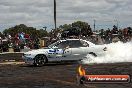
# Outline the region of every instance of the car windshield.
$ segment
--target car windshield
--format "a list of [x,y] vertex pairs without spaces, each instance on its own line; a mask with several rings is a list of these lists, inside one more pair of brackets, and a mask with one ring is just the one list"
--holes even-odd
[[55,42],[48,46],[49,48],[53,48],[54,47],[60,43],[60,41],[56,41],[58,42]]

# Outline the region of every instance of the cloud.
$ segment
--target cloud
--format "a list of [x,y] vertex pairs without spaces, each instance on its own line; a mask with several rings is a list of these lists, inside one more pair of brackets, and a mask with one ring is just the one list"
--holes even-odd
[[[85,21],[92,25],[93,25],[93,20],[95,19],[97,22],[96,26],[101,25],[113,24],[115,23],[114,20],[118,20],[120,23],[120,25],[126,24],[126,26],[129,26],[132,22],[130,19],[132,19],[132,11],[131,13],[132,5],[131,6],[132,1],[130,0],[56,0],[57,2],[57,25],[59,26],[60,24],[71,23],[78,20]],[[47,26],[51,28],[52,28],[54,24],[53,17],[53,0],[0,0],[0,25],[4,26],[3,28],[9,27],[12,25],[20,24],[21,23],[31,26],[40,27]],[[110,22],[105,22],[108,21]],[[0,32],[2,29],[1,27],[1,29]]]

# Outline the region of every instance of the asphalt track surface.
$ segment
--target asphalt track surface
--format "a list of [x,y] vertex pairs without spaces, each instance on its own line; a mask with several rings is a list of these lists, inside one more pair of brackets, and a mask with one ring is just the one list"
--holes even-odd
[[[56,63],[58,64],[53,63],[42,67],[38,67],[30,66],[23,64],[1,64],[0,67],[0,88],[132,88],[132,82],[124,84],[104,84],[106,83],[100,84],[92,84],[78,85],[76,81],[76,79],[77,69],[79,65],[76,63]],[[83,66],[85,69],[87,74],[130,74],[131,76],[132,72],[132,63],[115,63],[111,64],[101,64],[83,65]]]

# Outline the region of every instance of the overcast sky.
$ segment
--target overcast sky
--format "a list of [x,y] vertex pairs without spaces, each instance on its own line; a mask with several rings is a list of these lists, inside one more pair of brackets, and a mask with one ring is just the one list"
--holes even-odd
[[[119,26],[122,27],[132,26],[132,0],[56,0],[57,2],[57,25],[68,23],[68,24],[73,22],[79,20],[87,22],[93,27],[93,20],[96,20],[96,29],[112,27],[112,25],[117,23],[117,21],[119,22]],[[54,0],[0,0],[0,31],[4,30],[6,28],[12,27],[12,26],[20,24],[25,24],[28,26],[32,26],[38,28],[43,28],[43,26],[47,26],[49,28],[47,29],[54,28],[53,14],[53,10]]]

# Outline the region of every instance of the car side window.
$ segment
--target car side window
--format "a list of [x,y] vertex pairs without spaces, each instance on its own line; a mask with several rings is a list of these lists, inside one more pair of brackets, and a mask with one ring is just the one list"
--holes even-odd
[[75,48],[82,47],[83,46],[81,42],[79,41],[81,40],[73,40],[69,41],[70,43],[70,48]]
[[89,44],[86,42],[81,40],[81,42],[84,48],[85,47],[89,47]]
[[63,41],[61,42],[55,46],[61,49],[62,48],[67,48],[65,47],[69,46],[69,42],[67,41]]

